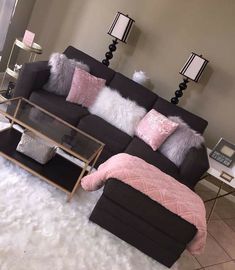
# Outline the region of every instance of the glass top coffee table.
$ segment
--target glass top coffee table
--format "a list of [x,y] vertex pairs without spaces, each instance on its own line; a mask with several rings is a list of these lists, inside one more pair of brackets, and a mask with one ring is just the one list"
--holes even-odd
[[[0,113],[10,120],[10,126],[0,131],[0,155],[24,168],[32,174],[36,175],[64,191],[68,194],[68,201],[71,199],[79,185],[81,179],[88,170],[91,171],[93,168],[104,147],[103,143],[91,136],[74,127],[73,126],[24,98],[20,97],[18,98],[14,98],[0,103]],[[29,130],[31,131],[40,137],[51,142],[56,146],[67,154],[82,161],[83,166],[81,167],[69,160],[57,154],[47,163],[43,165],[17,151],[16,148],[21,138],[22,133],[14,127],[16,124],[25,130]]]

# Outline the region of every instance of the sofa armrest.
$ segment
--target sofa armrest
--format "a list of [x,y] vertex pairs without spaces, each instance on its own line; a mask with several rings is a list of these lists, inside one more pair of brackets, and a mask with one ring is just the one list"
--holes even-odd
[[180,171],[180,175],[183,183],[189,187],[193,189],[197,183],[200,179],[201,176],[207,171],[209,167],[209,163],[208,158],[206,147],[203,145],[202,147],[198,149],[194,147],[191,148],[186,155],[184,160],[179,169]]
[[29,99],[31,92],[37,90],[37,89],[41,89],[43,85],[47,82],[50,75],[50,68],[48,65],[48,61],[41,61],[37,62],[29,63],[24,64],[22,70],[20,71],[19,78],[18,78],[14,92],[14,97],[18,97],[21,96]]

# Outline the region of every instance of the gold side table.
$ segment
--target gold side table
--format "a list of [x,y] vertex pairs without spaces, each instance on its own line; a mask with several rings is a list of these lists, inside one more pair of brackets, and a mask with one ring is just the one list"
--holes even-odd
[[11,63],[13,53],[16,47],[17,47],[29,53],[29,57],[28,62],[34,62],[36,59],[37,55],[42,54],[42,48],[39,44],[35,43],[33,43],[31,47],[23,43],[22,38],[17,38],[13,44],[10,55],[9,56],[7,64],[7,67],[4,73],[1,83],[0,90],[0,94],[6,93],[8,91],[3,89],[4,82],[7,74],[16,80],[18,79],[19,71],[15,70],[15,68],[14,68],[16,63],[14,64]]
[[[210,167],[209,168],[206,174],[201,179],[205,178],[209,175],[213,176],[215,178],[220,181],[220,183],[216,196],[207,200],[203,202],[206,203],[212,201],[213,201],[213,204],[208,216],[207,221],[209,223],[211,217],[216,206],[217,201],[218,199],[229,195],[235,192],[235,164],[234,164],[229,168],[220,163],[213,159],[209,156],[211,149],[207,148],[208,158]],[[233,189],[231,191],[221,195],[221,190],[224,185],[226,185]]]

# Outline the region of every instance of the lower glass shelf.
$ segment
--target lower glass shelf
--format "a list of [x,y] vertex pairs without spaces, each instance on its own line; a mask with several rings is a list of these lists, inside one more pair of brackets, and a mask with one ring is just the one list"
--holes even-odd
[[21,134],[19,131],[12,128],[10,128],[0,132],[0,155],[24,168],[31,173],[42,178],[44,180],[70,194],[77,182],[79,176],[82,170],[83,169],[76,165],[72,162],[57,154],[50,160],[47,164],[43,165],[24,155],[15,150],[21,138]]

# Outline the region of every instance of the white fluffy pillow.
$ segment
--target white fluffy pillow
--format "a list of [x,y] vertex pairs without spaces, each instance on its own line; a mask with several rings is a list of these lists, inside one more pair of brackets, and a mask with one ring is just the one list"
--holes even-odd
[[102,118],[114,126],[133,137],[135,129],[139,122],[144,116],[146,112],[145,108],[141,107],[134,102],[128,99],[123,98],[116,90],[112,90],[108,87],[104,87],[99,94],[96,99],[92,106],[88,107],[91,114],[94,114]]

